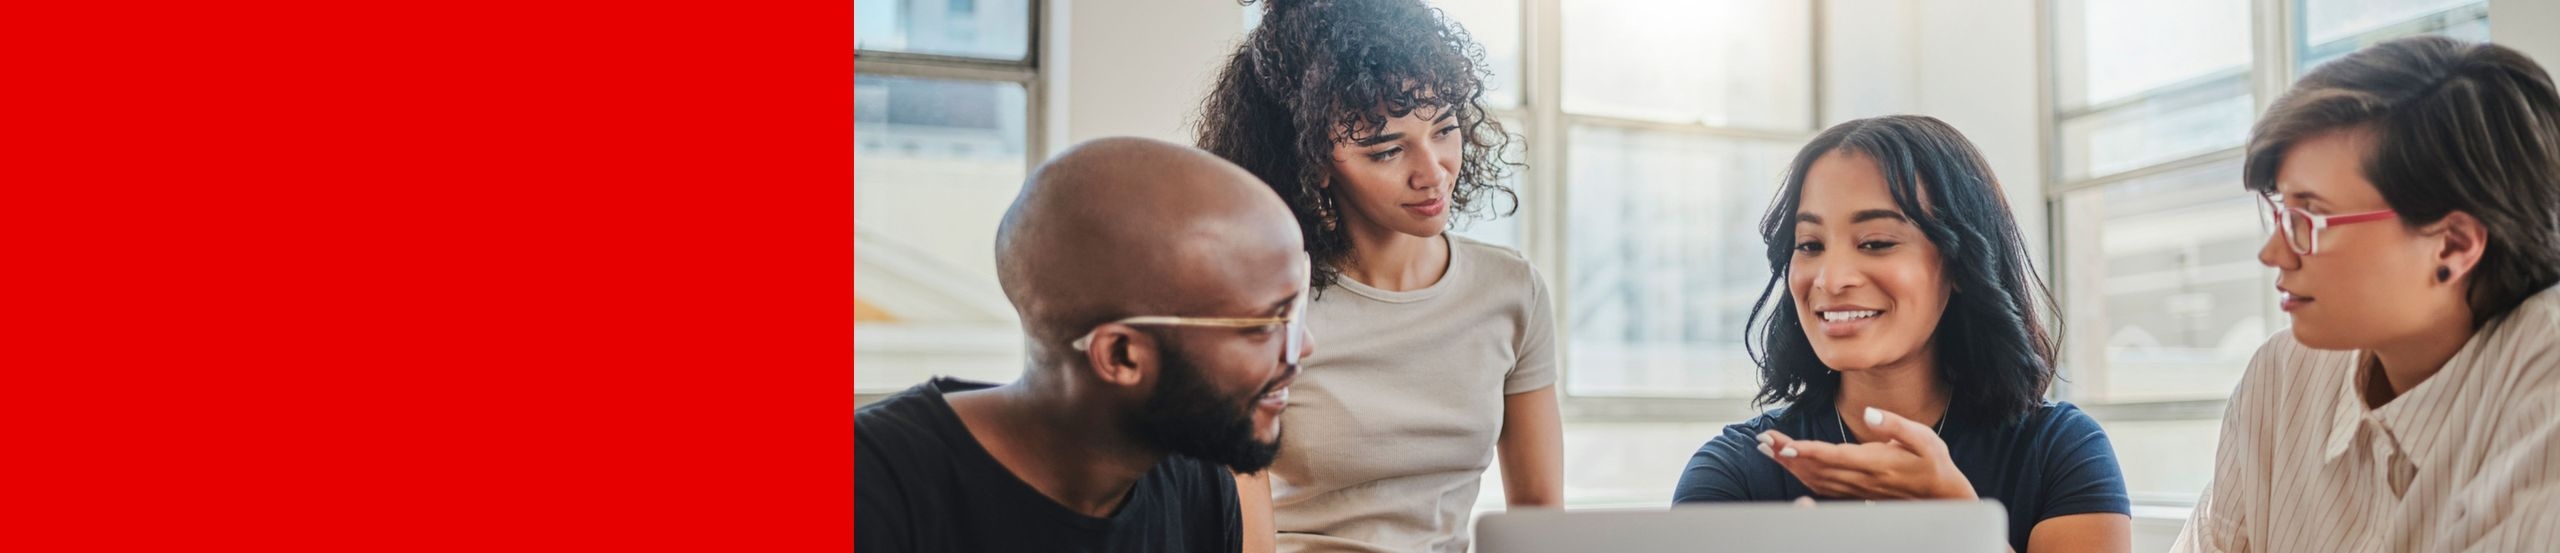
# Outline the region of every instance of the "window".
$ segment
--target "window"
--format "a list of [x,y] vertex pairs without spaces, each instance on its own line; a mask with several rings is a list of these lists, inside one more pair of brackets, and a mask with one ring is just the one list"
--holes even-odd
[[1028,0],[909,0],[857,3],[856,116],[856,293],[857,393],[892,393],[939,373],[985,380],[1008,380],[1020,371],[1018,323],[997,282],[989,249],[998,220],[1015,195],[1034,157],[1038,103],[1031,92],[1038,76],[1031,50],[1033,4]]
[[2469,40],[2484,41],[2489,38],[2487,3],[2479,0],[2304,0],[2300,8],[2303,27],[2294,45],[2300,52],[2296,68],[2299,73],[2368,45],[2397,37],[2418,34],[2437,34]]
[[[1497,88],[1519,82],[1517,107],[1493,110],[1523,141],[1529,167],[1519,180],[1522,214],[1487,226],[1510,225],[1556,296],[1566,425],[1565,498],[1569,507],[1650,507],[1662,505],[1690,454],[1725,425],[1749,416],[1756,371],[1744,351],[1742,325],[1769,273],[1756,225],[1791,156],[1815,131],[1814,8],[1806,1],[1682,0],[1436,0],[1487,48]],[[1476,510],[1495,511],[1504,505],[1498,466],[1486,475]],[[1501,38],[1492,28],[1525,35]],[[1525,79],[1501,75],[1514,67]]]
[[[2242,148],[2258,111],[2304,71],[2366,45],[2409,34],[2438,33],[2481,41],[2487,35],[2486,4],[2475,0],[2053,0],[2048,11],[2052,115],[2048,196],[2055,215],[2059,308],[2065,318],[2062,395],[2093,412],[2109,429],[2137,503],[2190,504],[2209,480],[2219,410],[2259,345],[2290,323],[2274,308],[2273,273],[2255,261],[2265,238],[2264,214],[2241,184]],[[2254,20],[2275,13],[2282,25]]]
[[[890,53],[916,54],[1007,61],[1024,61],[1031,58],[1032,0],[883,0],[856,2],[856,47],[859,56]],[[862,71],[861,65],[869,59],[857,59],[857,72]]]
[[1802,132],[1812,124],[1812,8],[1808,1],[1769,2],[1672,0],[1582,0],[1563,3],[1563,108],[1568,113],[1723,127]]
[[1770,276],[1757,223],[1797,146],[1796,141],[1753,140],[1715,135],[1592,124],[1576,126],[1568,133],[1567,221],[1584,221],[1567,234],[1569,306],[1561,311],[1570,330],[1570,369],[1565,374],[1567,391],[1575,396],[1748,398],[1757,390],[1757,370],[1743,348],[1746,317]]
[[[2087,402],[2220,398],[2226,396],[2249,355],[2242,353],[2238,363],[2219,362],[2203,353],[2236,331],[2250,352],[2265,338],[2268,291],[2253,253],[2262,236],[2245,207],[2250,198],[2239,186],[2238,154],[2254,112],[2249,4],[2224,0],[2141,2],[2064,0],[2055,9],[2056,164],[2062,308],[2066,323],[2064,362],[2071,399]],[[2235,222],[2246,232],[2217,232]]]
[[1565,393],[1570,398],[1623,397],[1744,399],[1757,390],[1756,370],[1744,351],[1743,324],[1770,273],[1756,226],[1793,153],[1814,131],[1813,9],[1809,2],[1654,0],[1592,0],[1561,3],[1563,149],[1560,158],[1564,233],[1562,274],[1549,273],[1562,290],[1561,324],[1566,336]]
[[2234,147],[2245,141],[2251,110],[2249,5],[2231,0],[2176,0],[2145,2],[2063,0],[2056,3],[2056,105],[2061,108],[2057,165],[2064,181],[2091,179]]
[[2068,336],[2065,365],[2073,369],[2069,392],[2079,402],[2116,402],[2211,399],[2229,395],[2247,361],[2274,330],[2285,325],[2274,309],[2268,272],[2256,260],[2264,238],[2262,207],[2240,187],[2237,158],[2177,172],[2078,189],[2063,195],[2058,210],[2067,221],[2062,240],[2069,244],[2062,264]]

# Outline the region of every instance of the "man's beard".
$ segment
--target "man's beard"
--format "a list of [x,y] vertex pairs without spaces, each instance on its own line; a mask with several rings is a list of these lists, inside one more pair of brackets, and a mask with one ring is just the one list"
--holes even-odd
[[1171,341],[1160,341],[1165,347],[1160,383],[1134,420],[1137,435],[1152,445],[1174,453],[1226,466],[1235,472],[1252,473],[1261,471],[1275,460],[1280,446],[1277,439],[1267,444],[1256,441],[1253,418],[1259,398],[1266,390],[1257,389],[1240,398],[1226,397],[1209,385],[1199,367],[1191,362]]

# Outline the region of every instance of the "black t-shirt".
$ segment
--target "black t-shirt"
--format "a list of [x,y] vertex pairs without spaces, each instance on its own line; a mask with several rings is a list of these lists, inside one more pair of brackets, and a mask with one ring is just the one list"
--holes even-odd
[[[2018,551],[2025,551],[2033,526],[2048,518],[2085,513],[2130,514],[2130,501],[2112,447],[2100,425],[2069,402],[2048,402],[2020,421],[1998,426],[1954,416],[1947,420],[1942,432],[1951,460],[1973,486],[1978,497],[1999,500],[2008,510],[2010,543]],[[1835,443],[1845,443],[1844,423],[1831,408],[1799,412],[1782,407],[1744,423],[1728,426],[1693,455],[1675,491],[1675,503],[1742,501],[1786,501],[1814,495],[1799,479],[1756,450],[1758,433],[1775,428],[1793,437]]]
[[1141,477],[1117,512],[1105,519],[1086,516],[1054,502],[1011,473],[984,449],[947,403],[943,394],[992,387],[988,384],[939,377],[856,411],[856,536],[858,553],[1059,551],[1064,552],[1235,552],[1241,549],[1242,530],[1234,478],[1225,467],[1171,454]]

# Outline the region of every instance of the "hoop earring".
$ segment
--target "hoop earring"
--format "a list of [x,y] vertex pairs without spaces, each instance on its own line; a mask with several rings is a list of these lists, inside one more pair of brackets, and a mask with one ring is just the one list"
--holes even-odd
[[1332,197],[1320,187],[1316,192],[1315,211],[1322,224],[1324,230],[1330,232],[1338,229],[1338,214],[1334,208]]

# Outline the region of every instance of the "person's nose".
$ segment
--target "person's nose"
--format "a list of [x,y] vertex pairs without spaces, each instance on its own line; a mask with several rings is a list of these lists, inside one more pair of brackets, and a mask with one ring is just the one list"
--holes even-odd
[[1865,279],[1853,260],[1843,255],[1831,255],[1823,258],[1815,262],[1815,271],[1811,288],[1827,295],[1836,296],[1844,294],[1848,289],[1865,285]]
[[2257,256],[2262,265],[2281,270],[2293,270],[2299,268],[2301,257],[2293,251],[2286,241],[2283,229],[2269,232]]
[[1408,181],[1409,187],[1419,190],[1429,190],[1448,184],[1457,170],[1458,152],[1459,146],[1444,146],[1425,141],[1421,147],[1427,155],[1413,156],[1414,160],[1422,166],[1416,167]]

